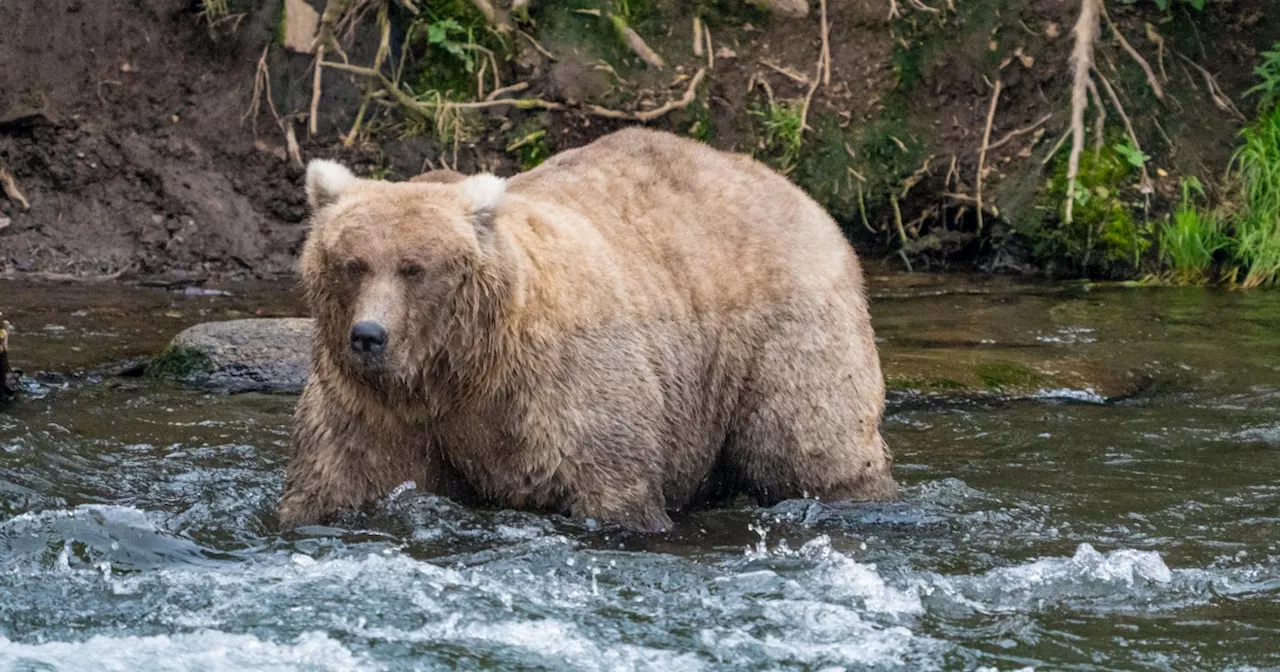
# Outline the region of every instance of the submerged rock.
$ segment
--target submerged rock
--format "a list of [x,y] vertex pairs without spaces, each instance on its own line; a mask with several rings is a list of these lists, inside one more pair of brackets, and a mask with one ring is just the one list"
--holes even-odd
[[265,392],[300,393],[309,374],[312,320],[303,318],[257,318],[205,323],[191,327],[176,336],[166,350],[151,362],[147,369],[149,375],[175,378],[207,388],[231,392]]

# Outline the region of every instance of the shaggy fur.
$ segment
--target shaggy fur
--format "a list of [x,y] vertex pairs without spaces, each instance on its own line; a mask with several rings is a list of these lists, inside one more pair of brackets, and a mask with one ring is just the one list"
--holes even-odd
[[[490,175],[396,183],[358,179],[328,163],[313,163],[307,183],[315,220],[301,262],[316,327],[313,372],[296,410],[293,447],[278,516],[285,527],[311,522],[382,497],[403,481],[464,501],[563,513],[652,531],[670,527],[668,514],[745,491],[763,504],[804,496],[830,500],[885,500],[897,497],[891,456],[878,431],[885,393],[859,263],[832,219],[797,187],[752,159],[661,132],[630,128],[554,157],[535,169],[505,181]],[[353,352],[350,331],[358,321],[379,323],[388,333],[385,351],[375,355]]]

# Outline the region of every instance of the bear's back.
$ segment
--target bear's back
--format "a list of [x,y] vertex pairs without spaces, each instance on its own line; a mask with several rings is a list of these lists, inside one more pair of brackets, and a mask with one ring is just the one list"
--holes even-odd
[[567,278],[556,283],[575,285],[578,300],[595,291],[601,302],[620,301],[645,312],[662,313],[733,309],[842,285],[860,293],[862,280],[855,254],[835,223],[820,206],[782,176],[749,157],[722,151],[670,133],[632,127],[606,136],[589,145],[557,154],[539,167],[509,179],[508,193],[526,204],[529,220],[514,232],[546,267]]

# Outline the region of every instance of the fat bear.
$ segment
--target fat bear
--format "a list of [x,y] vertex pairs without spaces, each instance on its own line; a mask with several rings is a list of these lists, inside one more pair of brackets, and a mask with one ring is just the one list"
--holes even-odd
[[889,500],[897,497],[890,453],[879,432],[885,393],[859,262],[833,219],[801,190],[759,162],[665,132],[629,128],[553,157],[538,167],[505,180],[493,175],[396,183],[358,178],[339,164],[315,159],[307,168],[306,189],[313,216],[300,265],[315,326],[312,374],[297,405],[279,520],[285,528],[316,522],[382,497],[404,481],[459,501],[563,514],[650,532],[671,527],[670,514],[746,493],[763,505],[798,496],[830,500]]

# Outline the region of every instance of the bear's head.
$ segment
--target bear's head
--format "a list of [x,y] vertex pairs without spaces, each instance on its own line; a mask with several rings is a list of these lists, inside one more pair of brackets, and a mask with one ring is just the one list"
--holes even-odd
[[313,222],[302,255],[302,274],[313,316],[317,319],[318,347],[335,365],[373,384],[414,383],[471,310],[458,304],[461,291],[472,284],[494,256],[494,219],[505,192],[505,180],[486,173],[448,181],[391,182],[358,178],[346,168],[332,161],[313,160],[307,168],[306,189]]

